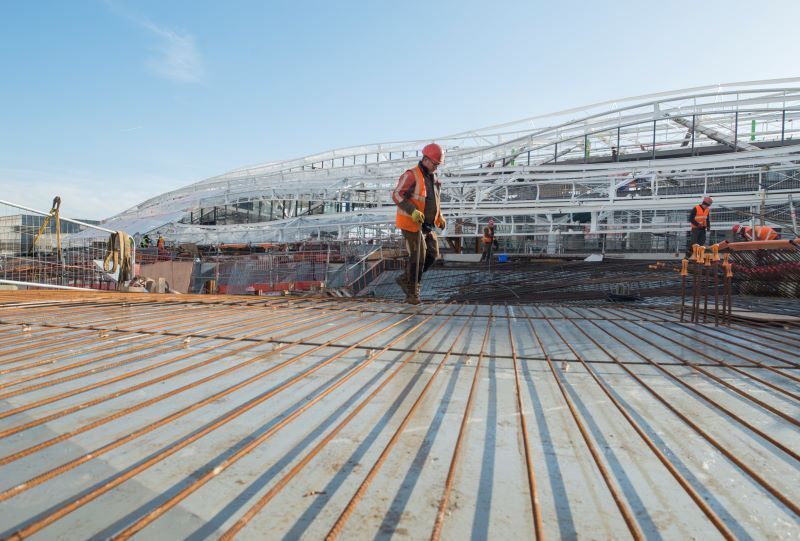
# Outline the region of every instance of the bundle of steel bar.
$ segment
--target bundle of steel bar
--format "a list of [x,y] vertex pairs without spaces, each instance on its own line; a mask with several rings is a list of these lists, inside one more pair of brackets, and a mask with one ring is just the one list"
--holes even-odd
[[724,242],[719,245],[720,251],[729,253],[736,275],[735,285],[739,293],[800,298],[800,239],[786,240],[739,242],[734,243]]
[[[709,298],[713,296],[713,315],[715,326],[719,325],[721,319],[723,323],[730,323],[732,311],[732,294],[731,281],[733,274],[732,265],[728,260],[728,253],[720,257],[718,244],[711,246],[709,251],[705,246],[694,244],[691,258],[683,260],[680,270],[681,282],[681,311],[680,320],[684,322],[686,310],[686,285],[691,265],[692,285],[692,305],[690,313],[690,321],[697,323],[709,323]],[[722,289],[720,300],[720,285]]]

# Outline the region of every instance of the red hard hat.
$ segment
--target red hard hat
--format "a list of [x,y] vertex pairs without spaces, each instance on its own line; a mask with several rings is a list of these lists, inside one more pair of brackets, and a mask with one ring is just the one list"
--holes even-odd
[[703,203],[710,205],[712,204],[713,200],[710,196],[707,196],[703,198]]
[[428,158],[437,164],[440,164],[442,161],[443,153],[442,149],[439,145],[434,143],[430,143],[423,148],[422,152],[423,156]]
[[739,232],[739,231],[741,228],[740,224],[735,224],[732,228],[732,232],[735,233]]

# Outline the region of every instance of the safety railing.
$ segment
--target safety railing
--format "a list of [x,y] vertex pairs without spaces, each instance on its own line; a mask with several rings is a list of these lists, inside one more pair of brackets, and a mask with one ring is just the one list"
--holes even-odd
[[152,261],[193,261],[194,265],[188,292],[201,293],[211,290],[227,294],[266,294],[287,291],[300,291],[323,287],[335,288],[348,286],[363,274],[372,262],[380,259],[379,251],[384,247],[377,244],[332,242],[334,243],[317,243],[310,247],[286,245],[283,250],[276,246],[274,250],[246,253],[246,247],[241,247],[237,254],[223,254],[224,246],[215,251],[204,250],[195,256],[185,257],[174,255],[179,247],[171,247],[159,255],[153,254]]
[[56,287],[90,289],[112,289],[116,287],[116,277],[103,269],[110,234],[115,232],[96,225],[60,216],[60,201],[57,197],[50,212],[44,212],[0,199],[0,282],[23,287]]

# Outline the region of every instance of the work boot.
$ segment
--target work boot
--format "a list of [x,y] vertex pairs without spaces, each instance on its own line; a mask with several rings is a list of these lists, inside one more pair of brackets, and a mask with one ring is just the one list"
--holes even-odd
[[414,284],[409,284],[408,291],[405,301],[407,304],[417,305],[421,303],[419,295],[420,291],[420,286],[419,282]]
[[407,274],[403,273],[397,277],[396,277],[395,281],[400,287],[404,294],[407,296],[409,295],[409,286]]

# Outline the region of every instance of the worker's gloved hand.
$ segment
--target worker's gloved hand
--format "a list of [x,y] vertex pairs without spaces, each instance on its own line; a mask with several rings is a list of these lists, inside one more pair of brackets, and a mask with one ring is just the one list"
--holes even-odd
[[412,214],[412,220],[416,223],[421,224],[424,222],[425,218],[424,214],[418,210],[414,210]]
[[442,230],[446,229],[446,221],[444,218],[440,218],[439,223],[436,225]]

